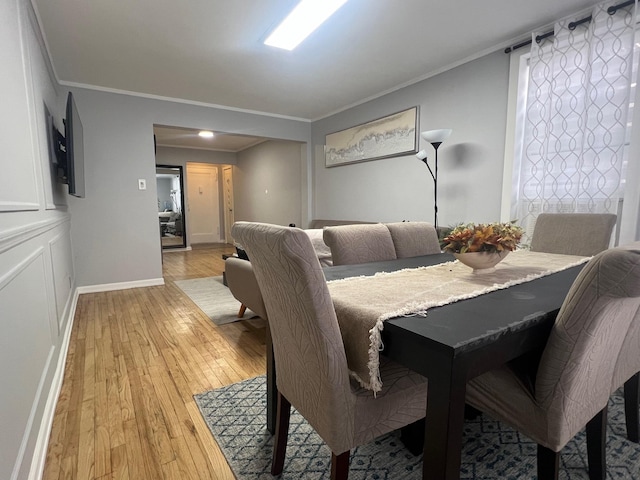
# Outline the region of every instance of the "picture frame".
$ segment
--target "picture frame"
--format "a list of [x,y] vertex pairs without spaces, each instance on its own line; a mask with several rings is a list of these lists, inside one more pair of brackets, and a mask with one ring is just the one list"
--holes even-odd
[[350,164],[417,153],[419,107],[415,106],[365,123],[326,135],[325,140],[325,168]]

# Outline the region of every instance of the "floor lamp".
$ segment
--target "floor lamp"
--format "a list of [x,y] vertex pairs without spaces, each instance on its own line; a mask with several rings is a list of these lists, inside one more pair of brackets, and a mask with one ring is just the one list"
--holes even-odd
[[417,158],[425,163],[434,181],[434,226],[437,231],[438,223],[437,189],[438,173],[438,147],[452,134],[452,129],[440,129],[436,130],[433,130],[421,132],[421,137],[432,145],[435,151],[435,159],[434,170],[429,166],[427,156],[426,150],[419,151],[416,155]]

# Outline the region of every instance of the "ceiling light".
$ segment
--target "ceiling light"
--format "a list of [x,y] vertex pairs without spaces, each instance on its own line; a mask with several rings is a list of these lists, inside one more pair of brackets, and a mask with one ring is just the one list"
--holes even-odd
[[264,42],[267,45],[288,50],[292,50],[348,0],[301,0],[300,2]]
[[203,130],[198,133],[199,136],[203,138],[212,138],[214,137],[214,133],[211,131],[205,131]]

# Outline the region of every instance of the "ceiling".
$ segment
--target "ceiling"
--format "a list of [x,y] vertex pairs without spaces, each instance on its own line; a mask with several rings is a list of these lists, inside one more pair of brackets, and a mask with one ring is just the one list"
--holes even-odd
[[167,126],[154,125],[154,135],[157,146],[163,147],[189,148],[207,150],[211,150],[236,153],[261,143],[268,140],[267,138],[216,132],[213,138],[203,138],[198,135],[199,130]]
[[183,3],[172,0],[33,0],[57,78],[63,85],[84,86],[137,93],[302,119],[315,120],[427,77],[527,37],[532,29],[549,25],[556,19],[581,11],[596,2],[592,0],[460,0],[452,1],[404,0],[350,0],[331,18],[292,52],[265,46],[262,42],[269,32],[295,6],[296,0],[189,0]]

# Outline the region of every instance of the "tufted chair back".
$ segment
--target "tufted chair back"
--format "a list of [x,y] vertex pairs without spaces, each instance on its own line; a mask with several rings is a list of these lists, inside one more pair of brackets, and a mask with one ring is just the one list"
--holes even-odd
[[393,241],[397,258],[404,258],[441,253],[437,231],[432,224],[425,222],[397,222],[395,223],[386,223]]
[[324,241],[331,250],[333,265],[348,265],[396,259],[396,251],[390,231],[384,224],[363,224],[359,225],[349,225],[325,227],[323,234]]
[[572,255],[592,256],[608,248],[610,243],[612,231],[617,219],[615,214],[580,214],[576,213],[566,214],[554,214],[542,213],[537,218],[531,241],[531,251]]

